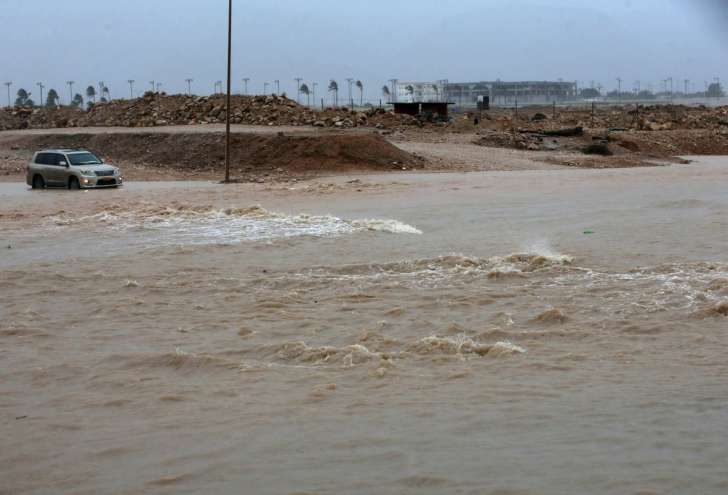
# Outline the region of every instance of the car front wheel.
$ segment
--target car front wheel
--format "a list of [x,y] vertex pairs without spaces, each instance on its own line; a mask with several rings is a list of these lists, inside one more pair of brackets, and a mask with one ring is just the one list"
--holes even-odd
[[71,177],[69,180],[69,189],[73,190],[77,190],[80,189],[80,184],[77,178],[75,177]]

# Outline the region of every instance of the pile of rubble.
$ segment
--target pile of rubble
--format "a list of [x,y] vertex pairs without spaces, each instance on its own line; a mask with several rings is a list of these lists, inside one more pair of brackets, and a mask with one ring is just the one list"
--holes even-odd
[[[0,130],[14,129],[103,126],[146,127],[178,125],[213,124],[226,122],[226,104],[224,95],[204,97],[181,95],[169,95],[149,92],[141,98],[130,100],[119,100],[93,105],[88,112],[75,108],[17,108],[0,111]],[[283,96],[246,96],[234,95],[231,101],[231,123],[238,124],[276,126],[308,126],[342,128],[369,127],[384,129],[402,126],[423,125],[419,119],[406,115],[397,115],[379,108],[370,108],[365,111],[352,111],[347,108],[316,110],[301,105]]]
[[[550,130],[566,127],[579,127],[597,129],[626,129],[650,131],[661,131],[702,129],[723,130],[728,129],[728,107],[709,108],[704,106],[691,107],[679,105],[667,105],[641,106],[623,106],[595,107],[594,113],[589,106],[579,107],[561,107],[554,109],[550,107],[529,107],[525,109],[519,109],[517,113],[514,109],[496,108],[483,114],[479,127],[494,130],[504,130],[528,126],[532,129],[543,130]],[[473,114],[469,120],[473,121],[478,116]]]
[[44,129],[64,127],[75,127],[83,124],[86,113],[79,109],[72,107],[48,108],[35,108],[19,107],[8,109],[0,109],[0,130],[31,129]]

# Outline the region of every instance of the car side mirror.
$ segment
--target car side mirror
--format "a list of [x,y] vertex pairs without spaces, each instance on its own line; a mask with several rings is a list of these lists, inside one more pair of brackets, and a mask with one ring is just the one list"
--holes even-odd
[[65,161],[60,161],[59,164],[60,166],[69,167],[68,163]]

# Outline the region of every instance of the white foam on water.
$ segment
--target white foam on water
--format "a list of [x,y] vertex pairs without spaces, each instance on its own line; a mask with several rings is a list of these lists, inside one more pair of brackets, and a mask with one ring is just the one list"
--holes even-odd
[[420,235],[424,233],[422,231],[414,227],[396,220],[365,219],[363,220],[353,220],[349,222],[352,226],[373,231],[384,232],[399,234],[413,234]]
[[51,217],[51,221],[57,226],[81,225],[90,223],[103,224],[116,231],[140,231],[165,243],[192,244],[230,244],[245,241],[270,241],[278,239],[304,236],[323,237],[332,237],[370,231],[398,234],[423,234],[419,229],[394,219],[376,219],[348,220],[329,215],[309,215],[305,214],[291,215],[270,212],[258,206],[244,208],[215,209],[208,207],[180,208],[143,208],[136,210],[112,210],[76,218],[63,215]]
[[521,249],[525,254],[541,256],[553,263],[569,264],[573,262],[573,257],[555,251],[547,239],[542,239],[521,245]]
[[497,342],[494,344],[486,344],[475,341],[467,335],[461,334],[456,336],[450,337],[432,336],[422,339],[417,345],[413,346],[411,350],[419,354],[424,354],[437,353],[463,356],[469,354],[481,356],[497,356],[513,354],[525,354],[527,350],[508,341]]

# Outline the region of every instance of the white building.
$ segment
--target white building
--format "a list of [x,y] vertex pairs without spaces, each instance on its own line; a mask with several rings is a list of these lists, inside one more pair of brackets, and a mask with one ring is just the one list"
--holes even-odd
[[444,97],[443,90],[443,84],[440,82],[401,82],[397,81],[394,85],[394,94],[392,100],[394,102],[413,103],[436,102],[442,102]]

